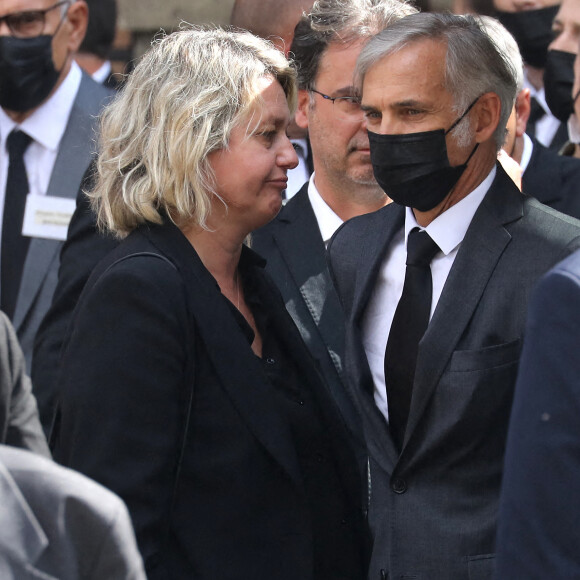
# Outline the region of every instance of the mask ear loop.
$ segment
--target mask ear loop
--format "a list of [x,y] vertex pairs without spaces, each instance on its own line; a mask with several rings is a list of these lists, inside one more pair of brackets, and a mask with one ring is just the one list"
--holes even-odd
[[475,99],[468,107],[465,111],[451,126],[445,133],[445,135],[446,135],[452,131],[465,117],[470,111],[477,102],[479,99],[481,95]]
[[[445,133],[445,136],[454,129],[465,117],[470,111],[477,102],[481,95],[475,99],[467,108],[463,114],[457,119]],[[463,165],[466,166],[477,150],[479,146],[479,143],[476,144],[469,155],[467,159]]]

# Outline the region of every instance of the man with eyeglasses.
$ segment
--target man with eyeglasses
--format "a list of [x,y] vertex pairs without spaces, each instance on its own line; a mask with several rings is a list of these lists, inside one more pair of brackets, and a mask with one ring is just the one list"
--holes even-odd
[[316,1],[311,12],[302,18],[295,29],[291,52],[298,69],[299,101],[296,121],[298,125],[308,129],[312,150],[314,172],[311,178],[285,206],[275,220],[254,234],[252,247],[267,259],[267,269],[281,291],[287,307],[338,403],[353,429],[358,432],[358,421],[343,382],[343,341],[345,324],[340,304],[329,277],[325,255],[326,244],[341,224],[352,217],[381,209],[389,200],[374,179],[370,157],[369,144],[357,93],[354,88],[353,75],[356,60],[364,43],[373,35],[405,15],[416,12],[412,6],[393,0]]
[[75,206],[75,198],[83,175],[90,162],[94,149],[94,130],[97,116],[109,92],[84,74],[72,59],[83,39],[87,25],[88,9],[84,0],[3,0],[0,4],[0,220],[1,234],[0,251],[0,307],[12,320],[30,368],[34,337],[41,319],[50,305],[57,278],[60,248],[66,236],[68,222]]

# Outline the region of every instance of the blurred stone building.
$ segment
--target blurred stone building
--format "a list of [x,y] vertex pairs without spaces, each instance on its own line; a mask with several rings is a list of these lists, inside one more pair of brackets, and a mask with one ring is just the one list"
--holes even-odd
[[177,29],[182,22],[193,24],[214,24],[223,25],[228,24],[230,15],[234,0],[118,0],[118,33],[115,45],[116,49],[112,59],[117,72],[122,72],[126,62],[141,55],[149,46],[152,38],[162,29],[168,32]]

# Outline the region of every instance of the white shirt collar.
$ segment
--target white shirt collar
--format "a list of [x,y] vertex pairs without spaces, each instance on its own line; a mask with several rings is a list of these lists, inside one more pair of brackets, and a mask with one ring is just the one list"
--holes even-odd
[[487,176],[471,193],[437,217],[425,228],[421,228],[417,222],[411,208],[406,207],[405,226],[405,245],[410,231],[416,227],[424,229],[437,244],[443,253],[447,255],[455,249],[463,240],[475,213],[490,187],[496,175],[496,169],[495,165]]
[[525,132],[523,136],[524,140],[524,144],[520,166],[523,174],[528,166],[533,150],[533,146],[534,148],[533,142],[529,136]]
[[97,83],[103,84],[111,74],[112,70],[111,62],[107,60],[102,64],[100,68],[95,71],[91,76]]
[[309,181],[308,192],[309,199],[319,226],[322,238],[326,245],[339,227],[342,225],[343,221],[328,205],[321,196],[318,191],[315,184],[315,174],[313,173]]
[[[49,150],[56,152],[67,125],[68,121],[80,84],[82,76],[80,67],[73,61],[70,71],[52,96],[19,125],[20,129],[29,135],[33,140]],[[0,108],[0,133],[3,139],[18,125]]]

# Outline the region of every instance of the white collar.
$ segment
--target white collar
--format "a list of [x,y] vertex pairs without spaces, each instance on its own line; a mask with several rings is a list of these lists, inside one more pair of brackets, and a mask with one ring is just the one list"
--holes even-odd
[[421,228],[417,222],[411,208],[406,207],[405,226],[405,245],[410,231],[415,228],[425,229],[429,235],[437,244],[443,253],[447,255],[455,249],[463,240],[475,213],[490,187],[496,175],[496,169],[495,165],[487,176],[471,193],[437,217],[425,228]]
[[315,174],[313,173],[309,181],[308,190],[308,194],[311,205],[318,223],[322,238],[326,245],[338,228],[342,225],[343,221],[330,207],[321,196],[316,187],[315,182]]
[[533,152],[534,145],[532,140],[525,132],[523,136],[524,140],[524,145],[520,164],[522,175],[526,170]]
[[[82,75],[80,67],[73,61],[70,71],[53,95],[20,124],[19,128],[48,150],[57,151],[61,139],[64,133],[81,81]],[[0,107],[0,134],[4,141],[7,136],[17,125]]]
[[112,70],[111,61],[107,60],[91,75],[94,80],[99,83],[103,84],[111,74]]

